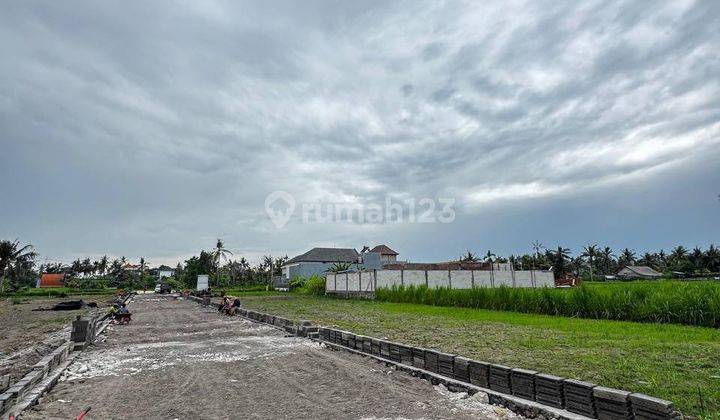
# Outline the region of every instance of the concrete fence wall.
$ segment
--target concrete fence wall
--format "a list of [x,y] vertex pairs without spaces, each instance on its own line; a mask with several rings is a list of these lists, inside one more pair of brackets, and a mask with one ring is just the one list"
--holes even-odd
[[459,289],[469,289],[475,287],[498,287],[502,286],[531,288],[540,287],[555,287],[553,272],[535,270],[531,271],[486,271],[464,270],[372,270],[334,274],[330,273],[326,275],[326,292],[331,293],[372,293],[379,288],[388,288],[394,286],[418,286],[423,285],[431,288],[438,287],[447,287]]

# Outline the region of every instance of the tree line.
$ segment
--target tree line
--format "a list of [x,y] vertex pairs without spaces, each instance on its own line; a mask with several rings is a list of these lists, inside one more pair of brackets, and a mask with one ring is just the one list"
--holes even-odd
[[[56,262],[36,264],[37,254],[31,244],[21,245],[19,240],[0,240],[0,292],[15,291],[24,287],[34,287],[40,275],[46,273],[64,275],[66,287],[79,287],[85,289],[112,287],[132,289],[152,288],[158,280],[149,267],[145,259],[141,257],[135,267],[128,268],[129,260],[125,257],[110,259],[105,254],[101,259],[79,258],[68,264]],[[287,256],[276,258],[266,254],[257,265],[252,265],[243,257],[235,259],[230,251],[226,249],[222,239],[218,239],[214,248],[208,251],[202,250],[199,255],[190,258],[182,263],[178,263],[174,270],[174,276],[170,279],[176,286],[186,288],[195,288],[198,274],[207,274],[210,278],[210,285],[214,287],[225,287],[237,285],[268,283],[273,276],[281,275],[282,265],[288,260]]]
[[700,246],[689,250],[683,246],[677,246],[668,252],[661,250],[657,252],[646,252],[639,255],[633,249],[625,248],[616,253],[610,246],[601,247],[596,244],[587,244],[574,256],[570,249],[560,246],[548,250],[539,240],[532,243],[532,253],[504,257],[498,256],[491,251],[481,256],[471,251],[467,251],[460,260],[466,262],[511,263],[516,270],[543,269],[552,269],[558,278],[571,274],[577,277],[592,280],[598,277],[616,274],[621,269],[628,266],[647,266],[669,277],[680,275],[691,277],[705,277],[717,274],[720,270],[720,250],[713,243],[704,251]]

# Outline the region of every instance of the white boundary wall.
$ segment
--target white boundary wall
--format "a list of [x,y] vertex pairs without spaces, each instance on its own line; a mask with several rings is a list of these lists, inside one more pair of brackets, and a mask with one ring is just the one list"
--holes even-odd
[[388,288],[394,286],[424,285],[431,288],[440,287],[449,287],[459,289],[469,289],[475,287],[501,287],[499,286],[528,288],[555,287],[553,272],[536,270],[510,271],[440,270],[373,270],[371,271],[350,272],[336,274],[330,273],[326,275],[326,291],[343,293],[350,292],[359,292],[372,293],[378,288]]

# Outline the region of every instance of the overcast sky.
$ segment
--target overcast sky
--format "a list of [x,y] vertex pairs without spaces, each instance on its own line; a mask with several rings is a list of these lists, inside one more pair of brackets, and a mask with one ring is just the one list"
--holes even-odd
[[[84,255],[144,256],[152,263],[173,263],[212,246],[219,236],[235,254],[254,260],[261,254],[294,255],[315,246],[356,247],[387,243],[405,259],[425,261],[453,259],[466,249],[504,254],[529,252],[532,240],[578,249],[589,242],[643,251],[720,242],[720,1],[638,1],[428,2],[416,1],[167,2],[7,1],[0,14],[0,237],[33,243],[41,256],[68,261]],[[298,203],[383,204],[387,195],[399,199],[454,198],[455,221],[451,223],[305,223],[297,213],[279,230],[265,214],[265,197],[278,189],[290,193]]]

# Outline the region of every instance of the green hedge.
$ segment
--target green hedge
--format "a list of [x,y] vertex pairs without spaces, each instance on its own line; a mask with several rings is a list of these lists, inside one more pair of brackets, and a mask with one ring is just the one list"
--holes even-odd
[[545,288],[535,289],[502,287],[465,289],[431,288],[423,286],[396,287],[376,290],[376,298],[381,301],[475,308],[597,319],[619,320],[643,322],[672,323],[720,328],[720,283],[708,281],[704,282],[686,282],[664,281],[660,282],[644,282],[606,285],[584,285],[573,288]]

